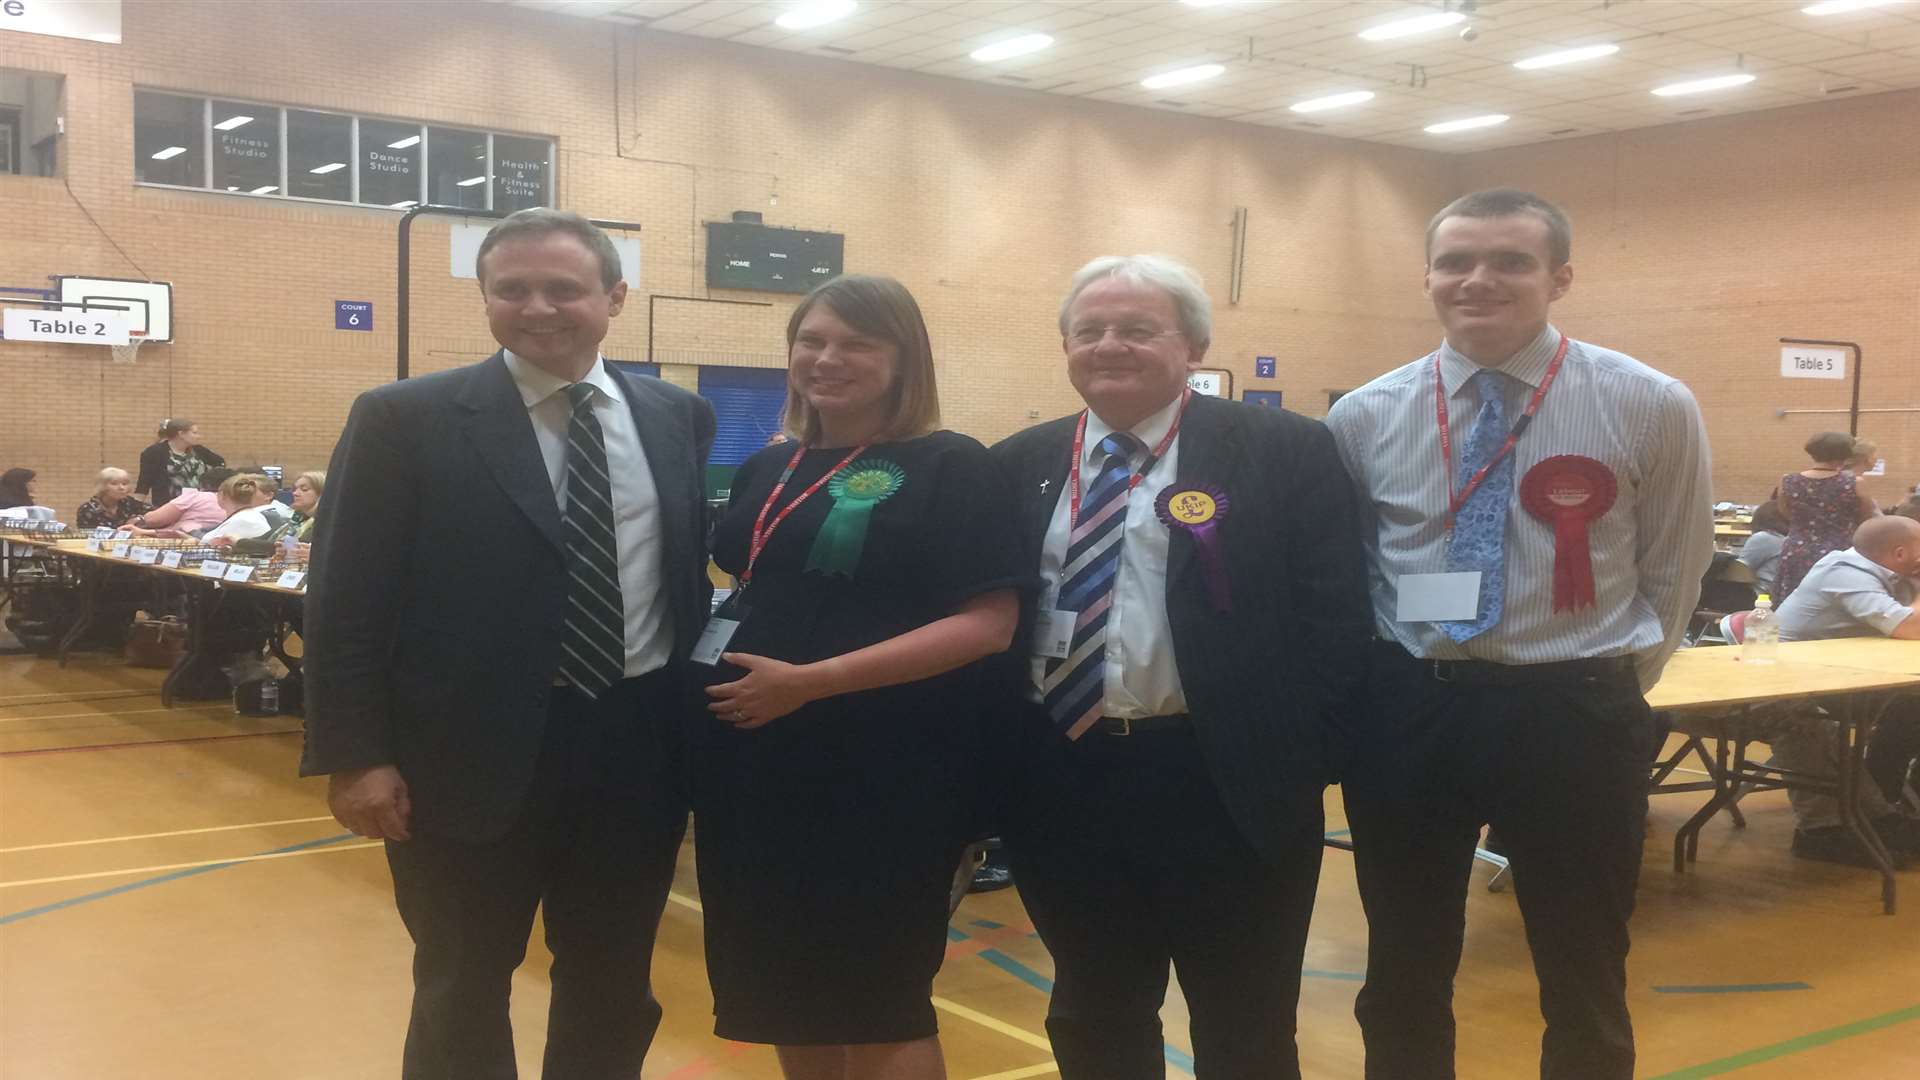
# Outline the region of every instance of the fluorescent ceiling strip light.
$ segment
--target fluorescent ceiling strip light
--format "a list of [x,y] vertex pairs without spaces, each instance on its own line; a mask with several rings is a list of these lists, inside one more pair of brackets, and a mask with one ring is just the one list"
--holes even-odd
[[1045,33],[1033,33],[993,43],[979,48],[969,54],[972,59],[979,62],[992,63],[1032,53],[1050,47],[1055,40]]
[[346,167],[345,163],[336,162],[326,164],[310,169],[309,172],[316,175],[324,175],[342,169]]
[[1698,79],[1670,84],[1656,88],[1651,91],[1656,96],[1678,96],[1706,92],[1748,84],[1756,80],[1756,75],[1743,73]]
[[235,115],[213,125],[215,130],[228,131],[236,129],[253,121],[254,117],[246,115]]
[[816,0],[816,2],[801,4],[790,9],[775,20],[780,27],[790,30],[805,30],[837,21],[853,13],[858,6],[855,0]]
[[1802,13],[1811,16],[1825,16],[1891,6],[1905,0],[1828,0],[1801,9]]
[[261,186],[251,190],[250,194],[259,195],[269,194],[278,190],[278,184],[270,184]]
[[1446,134],[1494,126],[1504,123],[1511,118],[1505,114],[1491,114],[1475,117],[1427,125],[1424,129],[1429,134]]
[[1218,64],[1204,64],[1153,75],[1141,80],[1140,86],[1150,89],[1160,89],[1202,81],[1216,77],[1225,71],[1225,66]]
[[1362,90],[1336,94],[1299,102],[1290,106],[1290,111],[1298,113],[1314,113],[1363,103],[1371,100],[1376,96],[1374,92]]
[[1390,40],[1427,32],[1458,24],[1468,18],[1464,13],[1455,11],[1422,14],[1400,19],[1371,27],[1361,31],[1358,36],[1365,40],[1374,41]]
[[456,186],[465,187],[469,187],[486,182],[486,177],[482,175],[458,181]]
[[1554,67],[1612,55],[1621,51],[1617,44],[1602,44],[1547,53],[1523,59],[1514,63],[1514,68],[1522,70],[1535,70]]
[[388,148],[393,149],[406,149],[418,144],[421,140],[420,136],[415,135],[387,144]]
[[177,156],[186,152],[186,147],[177,145],[165,148],[151,155],[153,160],[165,161]]

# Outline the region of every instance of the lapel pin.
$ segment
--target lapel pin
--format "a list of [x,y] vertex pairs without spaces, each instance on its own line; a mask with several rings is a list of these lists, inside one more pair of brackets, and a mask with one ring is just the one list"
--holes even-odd
[[1042,479],[1039,484],[1040,493],[1044,496],[1047,492],[1051,483],[1051,479]]

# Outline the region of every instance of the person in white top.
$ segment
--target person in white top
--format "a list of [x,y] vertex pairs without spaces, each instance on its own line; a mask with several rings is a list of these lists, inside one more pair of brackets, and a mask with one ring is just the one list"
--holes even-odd
[[223,481],[218,492],[219,503],[229,516],[222,523],[206,533],[202,539],[209,546],[221,548],[231,547],[234,542],[265,536],[291,520],[291,511],[273,500],[277,487],[272,480],[263,475],[239,473]]

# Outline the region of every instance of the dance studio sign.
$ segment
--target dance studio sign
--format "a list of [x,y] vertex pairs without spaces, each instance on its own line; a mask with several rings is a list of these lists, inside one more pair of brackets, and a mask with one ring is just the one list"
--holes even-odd
[[80,39],[113,44],[121,43],[121,0],[0,0],[0,30]]

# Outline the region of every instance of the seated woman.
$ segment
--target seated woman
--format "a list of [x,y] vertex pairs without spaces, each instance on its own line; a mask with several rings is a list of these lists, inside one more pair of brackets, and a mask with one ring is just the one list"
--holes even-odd
[[222,467],[209,470],[202,478],[203,489],[182,492],[167,503],[133,519],[129,527],[135,536],[180,539],[195,538],[225,521],[230,513],[220,505],[217,489],[236,474],[233,470]]
[[229,516],[222,523],[207,532],[201,539],[210,546],[226,548],[237,541],[267,537],[291,521],[292,512],[272,499],[278,486],[266,476],[241,472],[229,478],[219,487],[218,500]]
[[1783,547],[1789,527],[1776,502],[1767,502],[1756,507],[1751,518],[1751,534],[1739,550],[1738,560],[1753,572],[1758,593],[1771,593],[1774,585]]
[[13,468],[0,475],[0,510],[35,505],[35,478],[37,474],[33,469]]
[[295,555],[296,560],[306,560],[310,555],[310,546],[321,494],[325,486],[326,472],[315,470],[301,473],[295,480],[291,492],[292,517],[287,524],[264,536],[233,541],[230,549],[236,554],[260,556],[271,556],[286,534],[294,536],[298,545]]
[[76,515],[75,526],[84,529],[104,527],[119,529],[135,517],[152,509],[146,503],[132,495],[132,478],[127,471],[114,467],[107,467],[98,472],[95,495],[80,506]]

